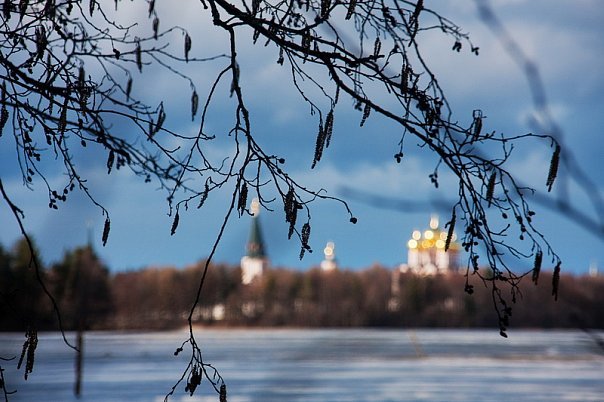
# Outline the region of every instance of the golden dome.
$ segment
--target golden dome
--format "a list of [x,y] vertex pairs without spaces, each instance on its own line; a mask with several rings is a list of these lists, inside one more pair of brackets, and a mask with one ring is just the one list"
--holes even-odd
[[[423,231],[415,230],[412,233],[411,238],[407,243],[407,247],[410,249],[421,249],[425,250],[434,249],[444,250],[448,233],[449,232],[440,230],[438,226],[439,224],[437,215],[432,215],[430,222],[430,228]],[[459,246],[456,242],[457,238],[456,234],[454,232],[448,249],[459,250]]]

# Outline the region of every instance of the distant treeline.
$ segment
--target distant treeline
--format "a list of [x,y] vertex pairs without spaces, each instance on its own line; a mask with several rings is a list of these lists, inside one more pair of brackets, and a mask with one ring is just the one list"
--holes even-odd
[[[199,305],[192,313],[193,321],[198,324],[228,326],[370,327],[497,327],[498,322],[490,289],[477,280],[473,281],[474,292],[471,296],[464,292],[465,279],[462,274],[454,274],[422,277],[409,274],[393,275],[393,270],[377,265],[361,271],[338,270],[327,272],[314,268],[304,272],[285,269],[272,269],[248,286],[242,284],[240,267],[211,264]],[[186,268],[149,268],[110,275],[90,247],[83,247],[67,253],[62,261],[49,267],[41,267],[40,275],[59,306],[65,330],[83,326],[88,329],[170,329],[183,327],[187,321],[203,269],[203,261]],[[604,328],[604,277],[562,275],[558,302],[551,295],[551,273],[543,272],[537,287],[527,278],[521,284],[510,322],[510,327],[561,328]],[[58,328],[57,320],[48,297],[36,279],[36,272],[31,266],[28,245],[21,241],[8,252],[0,247],[0,330],[22,330],[34,324],[38,330],[54,330]]]

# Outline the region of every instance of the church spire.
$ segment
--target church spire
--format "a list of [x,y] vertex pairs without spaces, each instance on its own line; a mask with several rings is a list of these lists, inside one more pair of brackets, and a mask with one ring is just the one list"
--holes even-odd
[[250,208],[252,215],[252,217],[250,233],[246,248],[246,255],[241,259],[242,279],[242,284],[250,284],[256,277],[260,277],[268,267],[269,263],[266,254],[265,247],[260,226],[259,220],[260,204],[258,199],[254,199],[251,204]]
[[253,258],[265,258],[266,256],[264,243],[259,221],[260,204],[256,197],[251,204],[252,220],[250,233],[247,245],[247,250],[246,256]]

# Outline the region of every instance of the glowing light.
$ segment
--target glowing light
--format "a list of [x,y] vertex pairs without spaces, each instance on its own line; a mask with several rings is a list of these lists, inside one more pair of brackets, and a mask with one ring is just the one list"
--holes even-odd
[[430,221],[430,228],[434,230],[438,228],[439,224],[439,220],[437,215],[432,215]]
[[441,232],[439,237],[440,237],[441,240],[446,240],[447,236],[447,233],[445,232]]
[[428,230],[424,232],[424,237],[429,240],[433,239],[434,237],[434,232],[430,230]]
[[412,238],[417,241],[418,240],[420,240],[421,236],[421,232],[418,230],[414,230],[412,234]]
[[251,203],[250,209],[253,216],[257,216],[259,214],[260,210],[260,204],[258,198],[254,198]]
[[414,239],[412,239],[408,241],[408,246],[410,249],[414,249],[417,248],[418,244],[418,242]]
[[332,242],[328,242],[325,248],[324,249],[324,254],[326,258],[332,257],[334,254],[335,244]]
[[442,240],[440,239],[436,241],[436,247],[440,249],[444,249],[445,245],[445,242]]

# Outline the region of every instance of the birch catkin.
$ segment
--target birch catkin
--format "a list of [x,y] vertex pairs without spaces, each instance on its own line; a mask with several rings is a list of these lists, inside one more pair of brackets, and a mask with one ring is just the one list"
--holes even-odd
[[550,166],[547,180],[546,184],[548,188],[548,192],[550,192],[557,176],[559,164],[560,150],[560,145],[556,143],[556,147],[553,154],[550,162]]
[[493,199],[495,186],[496,182],[496,173],[497,172],[493,171],[489,179],[488,186],[487,184],[486,200],[488,204],[489,208],[490,207]]
[[532,280],[536,286],[538,284],[538,280],[541,268],[543,254],[541,250],[540,250],[536,252],[535,257],[534,265],[532,275]]

